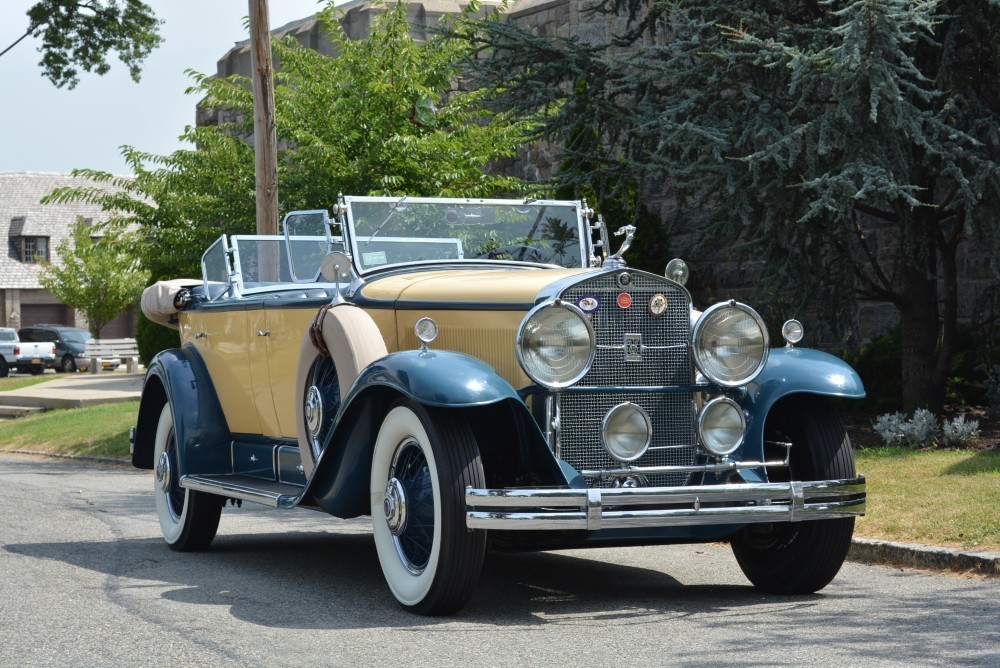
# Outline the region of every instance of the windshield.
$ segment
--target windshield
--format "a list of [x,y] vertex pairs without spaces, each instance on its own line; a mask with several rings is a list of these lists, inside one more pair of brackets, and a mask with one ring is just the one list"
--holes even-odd
[[84,343],[92,338],[89,332],[78,330],[62,330],[61,333],[63,340],[74,343]]
[[581,234],[583,223],[578,202],[560,201],[477,200],[365,197],[346,197],[347,221],[351,234],[351,245],[356,266],[362,272],[397,264],[442,260],[514,261],[554,265],[571,268],[584,266],[585,244]]

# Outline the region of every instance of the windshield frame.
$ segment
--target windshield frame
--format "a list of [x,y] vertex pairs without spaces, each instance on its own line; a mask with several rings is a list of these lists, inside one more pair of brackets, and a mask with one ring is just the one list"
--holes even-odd
[[[383,225],[378,226],[371,236],[360,237],[356,228],[355,204],[378,203],[391,205],[391,213],[395,213],[396,207],[402,205],[423,204],[473,208],[478,206],[499,207],[510,206],[552,207],[572,209],[577,231],[577,248],[580,260],[579,265],[574,264],[571,268],[588,268],[593,250],[589,226],[582,213],[584,208],[580,200],[443,198],[366,196],[343,196],[339,219],[345,242],[345,248],[349,249],[354,270],[359,277],[417,267],[448,266],[507,267],[514,266],[538,268],[567,268],[560,264],[508,259],[487,259],[468,256],[468,250],[463,252],[460,244],[457,258],[386,263],[375,266],[366,266],[361,262],[363,250],[359,242],[365,239],[379,239],[383,241],[403,241],[407,238],[396,235],[377,236]],[[425,241],[438,243],[451,240],[428,237]]]

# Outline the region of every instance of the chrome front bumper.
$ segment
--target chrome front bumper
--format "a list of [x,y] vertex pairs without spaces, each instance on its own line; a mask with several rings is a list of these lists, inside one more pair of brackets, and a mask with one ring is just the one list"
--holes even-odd
[[864,476],[847,479],[803,482],[730,484],[677,487],[569,489],[466,489],[467,525],[470,529],[537,530],[587,530],[784,522],[841,518],[864,515],[866,506],[866,482]]

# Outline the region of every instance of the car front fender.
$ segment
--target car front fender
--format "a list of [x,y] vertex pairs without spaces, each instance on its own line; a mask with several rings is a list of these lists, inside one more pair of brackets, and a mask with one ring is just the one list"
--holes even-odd
[[394,402],[404,396],[428,406],[451,409],[463,414],[477,432],[477,439],[485,457],[493,453],[506,462],[529,461],[555,484],[566,484],[566,476],[548,449],[523,400],[512,386],[491,367],[476,358],[456,352],[411,350],[391,354],[372,363],[360,374],[340,407],[329,441],[317,461],[315,474],[309,485],[309,491],[319,506],[338,517],[352,517],[368,513],[370,509],[369,483],[372,449],[384,416]]
[[169,401],[173,414],[175,436],[177,440],[179,476],[189,472],[206,473],[221,473],[231,470],[229,445],[231,438],[227,423],[208,371],[200,355],[192,345],[177,349],[169,349],[161,352],[150,362],[144,382],[137,421],[132,460],[134,467],[150,469],[154,467],[153,456],[156,427],[164,404]]
[[363,393],[373,386],[389,387],[425,405],[456,408],[488,405],[507,399],[515,399],[521,402],[516,390],[491,367],[477,358],[453,351],[411,350],[387,355],[368,366],[359,376],[352,387],[344,404],[349,404],[353,396]]
[[[812,349],[786,347],[771,350],[766,366],[759,376],[749,385],[741,403],[748,416],[747,443],[762,449],[764,426],[768,413],[780,399],[794,394],[810,394],[822,396],[859,399],[867,396],[862,380],[855,370],[842,360],[830,354]],[[743,455],[762,456],[762,451]]]

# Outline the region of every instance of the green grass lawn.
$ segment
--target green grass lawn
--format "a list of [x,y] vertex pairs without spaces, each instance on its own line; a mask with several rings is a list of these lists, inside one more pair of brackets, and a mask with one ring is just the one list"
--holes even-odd
[[868,514],[857,522],[856,535],[874,538],[985,550],[1000,551],[1000,451],[918,450],[885,447],[859,450],[856,454],[858,471],[866,475],[868,482]]
[[29,450],[62,454],[115,457],[129,457],[129,428],[135,424],[139,402],[132,401],[123,403],[98,405],[90,407],[56,410],[0,422],[0,450]]
[[[1000,451],[912,450],[897,448],[870,448],[857,451],[857,469],[868,477],[868,515],[858,520],[856,535],[882,539],[986,550],[1000,550]],[[84,408],[53,411],[0,422],[0,449],[11,450],[18,449],[77,455],[128,457],[128,429],[134,425],[138,409],[136,401]]]

